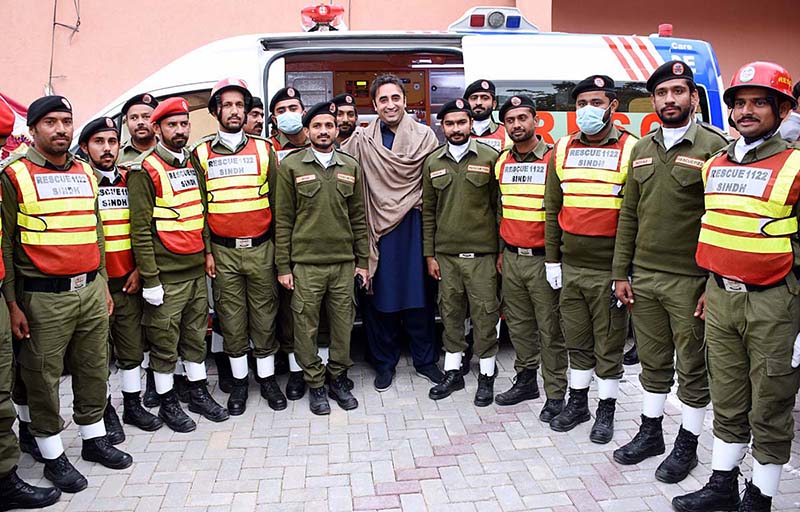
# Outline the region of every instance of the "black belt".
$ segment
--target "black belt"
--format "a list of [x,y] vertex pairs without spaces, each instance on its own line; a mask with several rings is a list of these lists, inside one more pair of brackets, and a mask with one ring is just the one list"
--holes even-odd
[[466,259],[472,259],[492,254],[496,254],[494,253],[475,253],[469,252],[471,253],[460,253],[453,255],[459,258]]
[[211,233],[211,241],[216,244],[231,248],[247,248],[260,246],[271,238],[271,230],[268,230],[267,232],[257,237],[251,238],[231,238],[219,236],[215,234]]
[[511,245],[506,242],[505,246],[509,251],[517,254],[523,256],[545,256],[545,248],[541,247],[537,248],[524,248]]
[[23,288],[25,292],[36,292],[59,293],[69,291],[76,291],[84,288],[96,278],[98,272],[97,270],[86,273],[70,277],[23,277]]
[[[767,285],[753,285],[726,278],[718,274],[712,272],[711,274],[718,286],[726,291],[737,292],[759,292],[786,285],[786,280],[785,278],[773,284]],[[800,280],[800,269],[795,269],[791,272]]]

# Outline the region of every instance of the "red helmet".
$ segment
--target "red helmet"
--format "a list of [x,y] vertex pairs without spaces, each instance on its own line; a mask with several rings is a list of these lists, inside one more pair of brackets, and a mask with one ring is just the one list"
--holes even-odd
[[790,101],[793,109],[797,106],[797,102],[792,93],[792,79],[788,71],[780,65],[770,62],[757,61],[747,64],[739,69],[735,74],[728,89],[724,92],[723,97],[725,104],[732,109],[736,90],[745,87],[760,87],[768,89],[777,94],[781,100]]
[[235,78],[228,78],[221,80],[212,88],[208,103],[208,109],[211,114],[216,116],[217,103],[222,92],[228,89],[235,89],[240,91],[244,95],[245,105],[245,109],[247,110],[252,100],[252,95],[248,89],[247,84],[244,80]]

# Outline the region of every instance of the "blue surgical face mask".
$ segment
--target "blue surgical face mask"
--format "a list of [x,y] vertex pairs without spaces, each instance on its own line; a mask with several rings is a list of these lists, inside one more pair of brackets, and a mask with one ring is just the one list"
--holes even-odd
[[292,135],[299,133],[302,128],[302,117],[300,113],[294,112],[286,112],[277,116],[277,129],[285,134]]
[[590,105],[586,105],[576,111],[576,122],[581,132],[587,135],[594,135],[600,132],[606,125],[605,114],[607,110]]

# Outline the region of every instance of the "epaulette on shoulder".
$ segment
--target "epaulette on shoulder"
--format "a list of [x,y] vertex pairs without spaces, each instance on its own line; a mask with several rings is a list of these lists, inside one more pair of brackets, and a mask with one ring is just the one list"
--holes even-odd
[[0,160],[0,172],[4,171],[7,167],[16,161],[19,160],[26,155],[23,153],[13,153],[4,159]]
[[306,147],[302,147],[304,148],[296,148],[292,150],[281,158],[281,162],[284,162],[287,158],[292,157],[298,154],[302,151],[308,148]]
[[637,140],[641,138],[624,127],[620,125],[615,124],[614,126],[618,131],[622,133],[627,134]]
[[136,159],[132,161],[127,163],[129,171],[138,171],[143,169],[142,164],[145,158],[152,154],[155,148],[151,148],[146,151],[140,154]]
[[704,128],[709,131],[719,136],[727,142],[731,142],[733,139],[726,133],[720,129],[716,126],[702,121],[697,121],[698,126]]
[[346,161],[348,161],[353,164],[358,165],[359,163],[357,159],[348,153],[343,151],[339,149],[334,150]]
[[248,134],[248,138],[249,138],[262,141],[267,143],[273,146],[273,142],[268,138],[264,137],[260,135]]
[[195,149],[206,142],[213,140],[215,136],[215,134],[209,134],[199,139],[189,146],[188,150],[191,154]]

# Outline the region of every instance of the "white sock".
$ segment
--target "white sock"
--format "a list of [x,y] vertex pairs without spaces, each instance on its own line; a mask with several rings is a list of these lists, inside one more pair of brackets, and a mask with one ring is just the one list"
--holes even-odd
[[30,410],[28,405],[22,405],[14,404],[19,420],[23,422],[30,423],[31,421],[30,414]]
[[122,391],[125,393],[137,393],[141,392],[141,382],[140,367],[127,370],[120,370],[120,379]]
[[275,373],[275,356],[271,355],[263,358],[256,358],[257,369],[257,373],[260,378],[265,378],[273,376]]
[[298,364],[294,353],[289,353],[288,356],[289,367],[291,372],[298,372],[302,371],[302,369],[299,364]]
[[482,358],[479,360],[480,366],[480,373],[487,376],[493,376],[495,373],[496,356],[486,358]]
[[570,368],[569,372],[570,380],[570,387],[574,389],[585,389],[589,387],[594,373],[594,369],[586,370],[579,370]]
[[184,364],[188,381],[193,382],[204,380],[207,378],[206,369],[204,363],[195,363],[186,361]]
[[248,377],[249,369],[246,355],[238,357],[229,357],[232,375],[235,379],[244,379]]
[[615,399],[618,397],[619,389],[619,379],[607,379],[597,378],[598,398],[602,400],[609,399]]
[[461,366],[463,354],[461,353],[455,353],[445,352],[444,369],[445,372],[453,370],[460,370]]
[[642,414],[646,417],[651,418],[658,418],[663,416],[664,413],[665,403],[669,394],[653,393],[643,390]]
[[685,404],[682,404],[682,425],[684,429],[695,435],[701,435],[703,428],[704,420],[706,412],[706,408],[697,408],[691,407]]
[[154,380],[157,394],[163,395],[173,389],[173,374],[166,373],[154,372]]
[[142,369],[146,369],[150,368],[150,352],[146,350],[143,354],[143,359],[140,365]]
[[79,434],[83,440],[87,440],[105,436],[106,432],[104,422],[105,421],[101,420],[91,425],[79,425]]
[[723,471],[729,471],[739,466],[749,445],[745,443],[728,443],[714,437],[712,453],[712,470]]
[[762,464],[754,460],[753,464],[752,483],[757,486],[763,495],[773,497],[777,494],[782,471],[782,465],[778,464]]
[[320,357],[321,361],[323,365],[327,365],[329,360],[329,356],[330,352],[328,347],[318,347],[317,351],[318,357]]
[[52,460],[57,459],[60,455],[64,453],[64,450],[60,434],[56,434],[48,437],[35,437],[35,440],[40,451],[43,457],[48,460]]
[[224,351],[223,344],[223,336],[215,331],[212,331],[211,346],[211,353],[220,353]]

